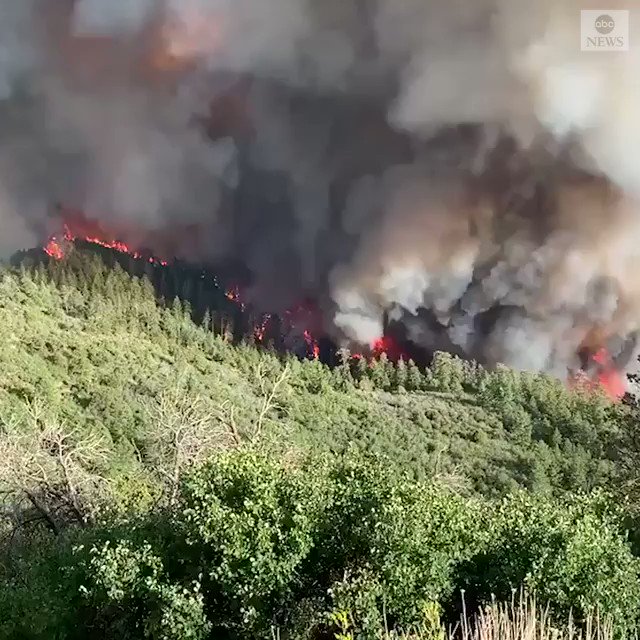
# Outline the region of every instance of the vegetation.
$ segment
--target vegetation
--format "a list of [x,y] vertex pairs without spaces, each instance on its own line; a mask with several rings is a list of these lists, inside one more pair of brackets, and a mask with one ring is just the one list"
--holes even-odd
[[[638,630],[640,600],[637,522],[637,408],[586,390],[568,390],[557,380],[502,368],[492,371],[441,353],[426,370],[410,362],[368,361],[345,353],[335,368],[243,343],[200,291],[193,307],[183,299],[159,300],[157,278],[138,278],[88,252],[76,251],[63,262],[25,262],[0,274],[0,489],[4,495],[0,550],[0,638],[155,638],[159,639],[258,638],[447,638],[449,625],[463,619],[453,635],[469,638],[512,623],[523,628],[581,630],[590,638],[593,620],[601,620],[601,634],[622,637]],[[543,610],[506,605],[520,588],[535,595]]]
[[375,638],[386,624],[403,630],[424,625],[430,612],[453,614],[462,588],[469,603],[490,601],[492,594],[506,600],[520,584],[551,603],[554,616],[574,615],[579,620],[598,611],[622,630],[634,626],[640,607],[639,565],[626,544],[619,519],[602,495],[554,500],[517,493],[499,502],[461,497],[434,485],[399,480],[385,461],[356,457],[275,461],[272,457],[246,451],[219,455],[185,477],[175,502],[161,510],[116,524],[92,528],[47,545],[39,538],[8,579],[9,591],[1,594],[2,627],[16,636],[32,633],[37,638],[98,636],[176,638],[267,637],[272,628],[280,627],[296,638],[319,637],[333,626],[365,638]]

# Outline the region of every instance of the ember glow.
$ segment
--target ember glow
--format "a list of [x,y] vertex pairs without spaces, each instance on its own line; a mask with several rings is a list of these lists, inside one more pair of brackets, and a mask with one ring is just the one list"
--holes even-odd
[[267,335],[269,324],[272,318],[272,314],[267,313],[263,315],[262,319],[254,328],[254,338],[257,344],[263,344]]
[[379,357],[383,354],[385,354],[387,358],[395,362],[402,360],[409,361],[411,358],[410,354],[399,345],[397,341],[390,335],[385,335],[374,341],[371,346],[371,350],[374,357]]
[[305,330],[303,335],[309,351],[313,358],[317,360],[320,356],[320,349],[317,341],[308,330]]
[[232,302],[236,302],[240,305],[244,304],[240,301],[240,287],[235,285],[227,290],[225,294],[226,298]]

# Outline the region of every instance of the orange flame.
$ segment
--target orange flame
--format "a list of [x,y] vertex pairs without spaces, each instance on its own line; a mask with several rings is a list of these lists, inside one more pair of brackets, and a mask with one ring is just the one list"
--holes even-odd
[[319,359],[320,355],[320,350],[319,345],[316,339],[312,335],[309,330],[305,330],[303,335],[308,348],[309,352],[313,357],[313,359]]
[[52,237],[44,247],[44,251],[52,258],[59,260],[64,259],[65,255],[65,251],[56,238]]
[[[113,250],[131,256],[135,259],[145,259],[150,263],[165,266],[169,263],[165,260],[151,256],[145,258],[142,254],[132,248],[124,242],[116,240],[108,240],[92,235],[83,235],[72,232],[68,224],[64,224],[64,231],[63,240],[69,244],[79,240]],[[43,249],[49,256],[57,260],[63,260],[66,256],[66,251],[61,239],[56,235],[52,235]]]
[[263,317],[260,323],[257,324],[254,328],[254,337],[256,342],[260,344],[264,342],[267,332],[270,321],[272,317],[271,314],[266,313]]
[[588,392],[602,391],[612,402],[618,402],[623,398],[627,390],[625,376],[617,367],[611,356],[605,347],[601,347],[589,355],[585,370],[581,370],[573,374],[569,381],[570,388],[576,388]]
[[626,383],[623,375],[616,367],[608,351],[603,346],[592,356],[592,360],[598,367],[597,379],[598,385],[602,388],[609,398],[616,401],[622,399],[626,392]]

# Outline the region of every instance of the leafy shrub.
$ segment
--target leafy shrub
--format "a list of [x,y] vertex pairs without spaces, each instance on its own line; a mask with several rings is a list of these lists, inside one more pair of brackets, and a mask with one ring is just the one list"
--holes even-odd
[[[265,637],[273,626],[289,630],[294,638],[312,638],[328,632],[365,639],[378,637],[381,628],[425,628],[439,607],[455,619],[460,588],[465,590],[469,606],[492,600],[492,593],[507,600],[513,590],[524,586],[550,605],[553,616],[566,616],[570,609],[580,618],[596,610],[611,617],[620,629],[631,629],[637,620],[640,600],[638,561],[632,556],[620,527],[619,515],[603,494],[556,501],[520,493],[499,501],[460,497],[436,486],[404,480],[390,468],[388,459],[350,454],[337,458],[274,459],[248,450],[223,454],[187,475],[176,503],[163,513],[141,521],[84,532],[72,543],[53,545],[33,556],[28,571],[40,597],[28,599],[19,587],[20,619],[10,612],[12,597],[8,583],[0,588],[0,613],[4,623],[1,637],[84,637],[92,630],[106,637],[184,640]],[[41,609],[51,613],[50,623],[37,613]],[[40,632],[31,634],[28,625],[37,622]]]
[[486,537],[484,550],[459,568],[459,584],[473,601],[486,601],[493,595],[507,600],[513,590],[524,586],[529,592],[536,593],[541,602],[551,602],[554,614],[566,616],[570,612],[582,619],[597,612],[612,617],[620,628],[628,628],[635,625],[640,608],[639,560],[633,557],[621,529],[621,514],[603,494],[569,497],[553,501],[520,492],[487,506],[485,515]]

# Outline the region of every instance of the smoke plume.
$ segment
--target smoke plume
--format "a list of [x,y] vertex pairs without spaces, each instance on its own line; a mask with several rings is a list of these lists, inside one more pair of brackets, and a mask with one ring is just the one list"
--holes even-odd
[[622,368],[632,361],[640,322],[640,210],[640,83],[640,54],[633,46],[638,31],[633,8],[617,2],[609,8],[631,8],[631,51],[618,53],[581,53],[579,9],[599,8],[591,2],[540,0],[323,0],[0,0],[0,251],[6,253],[42,242],[61,222],[53,213],[57,204],[77,210],[139,245],[164,233],[173,238],[175,255],[195,261],[240,261],[254,274],[250,294],[257,305],[270,312],[310,295],[321,304],[326,331],[342,343],[370,343],[382,334],[386,318],[401,328],[407,340],[429,351],[441,347],[485,361],[566,375],[567,368],[579,368],[581,350],[608,346]]

